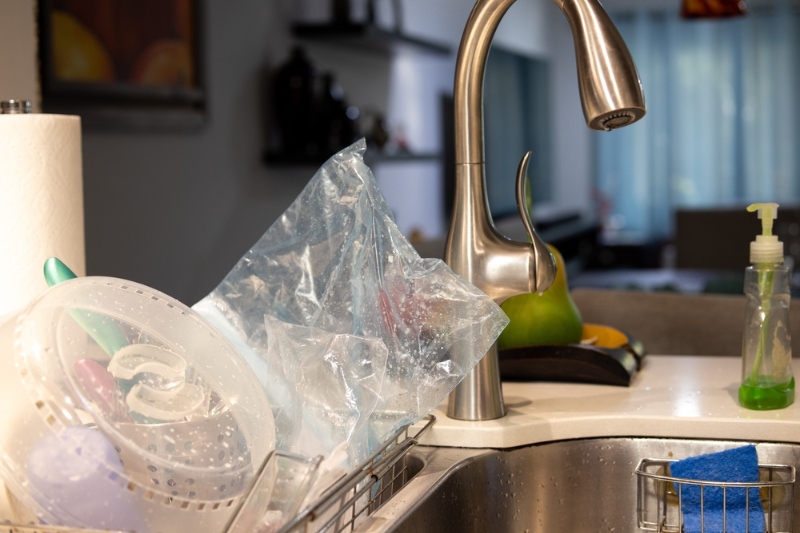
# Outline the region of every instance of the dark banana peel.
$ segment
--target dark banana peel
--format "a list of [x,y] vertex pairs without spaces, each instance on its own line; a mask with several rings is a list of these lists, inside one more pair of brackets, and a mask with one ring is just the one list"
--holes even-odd
[[499,350],[499,359],[501,378],[505,381],[548,381],[604,384],[622,386],[629,386],[634,375],[639,368],[646,352],[642,343],[630,335],[614,328],[593,324],[584,324],[583,335],[584,341],[580,344],[523,346]]

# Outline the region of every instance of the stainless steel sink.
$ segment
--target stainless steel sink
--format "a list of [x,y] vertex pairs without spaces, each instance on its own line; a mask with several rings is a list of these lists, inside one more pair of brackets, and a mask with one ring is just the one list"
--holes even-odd
[[[655,520],[655,510],[646,502],[637,514],[637,467],[642,459],[678,459],[733,448],[746,443],[737,441],[637,438],[604,438],[553,442],[508,450],[417,447],[409,464],[411,479],[390,501],[359,525],[357,531],[437,532],[451,531],[466,532],[591,532],[598,531],[633,532],[641,530],[637,519],[641,516]],[[798,497],[790,487],[778,487],[764,507],[771,510],[771,531],[791,531],[792,521],[797,524],[800,505],[793,505]],[[800,466],[800,444],[757,443],[760,464]],[[667,498],[677,514],[677,497],[667,492]]]

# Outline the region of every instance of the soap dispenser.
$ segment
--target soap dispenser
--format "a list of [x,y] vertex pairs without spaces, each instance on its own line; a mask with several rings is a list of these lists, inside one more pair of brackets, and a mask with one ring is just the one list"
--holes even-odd
[[746,209],[751,212],[757,211],[762,223],[762,232],[750,245],[750,265],[745,270],[744,290],[746,297],[746,306],[742,355],[742,381],[739,391],[740,406],[750,409],[763,410],[785,408],[793,403],[795,386],[791,363],[791,343],[789,325],[790,277],[788,268],[784,265],[783,244],[772,232],[773,222],[777,215],[778,203],[756,203]]

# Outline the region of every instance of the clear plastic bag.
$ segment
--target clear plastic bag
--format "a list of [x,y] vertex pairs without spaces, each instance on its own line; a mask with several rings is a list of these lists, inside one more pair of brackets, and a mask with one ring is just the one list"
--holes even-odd
[[[366,143],[362,140],[332,157],[322,166],[296,200],[228,274],[219,287],[193,307],[229,337],[253,366],[269,397],[275,418],[278,450],[312,456],[347,450],[346,467],[360,463],[399,427],[418,421],[436,407],[485,354],[509,320],[489,297],[451,271],[442,260],[422,259],[400,232],[372,174],[363,159]],[[469,349],[450,350],[456,343]]]

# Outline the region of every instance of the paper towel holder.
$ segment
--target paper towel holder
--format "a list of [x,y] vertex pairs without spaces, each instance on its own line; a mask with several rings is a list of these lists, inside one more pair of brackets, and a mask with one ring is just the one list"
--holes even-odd
[[12,99],[8,100],[0,101],[0,114],[28,114],[32,112],[32,102],[29,100],[19,100]]

